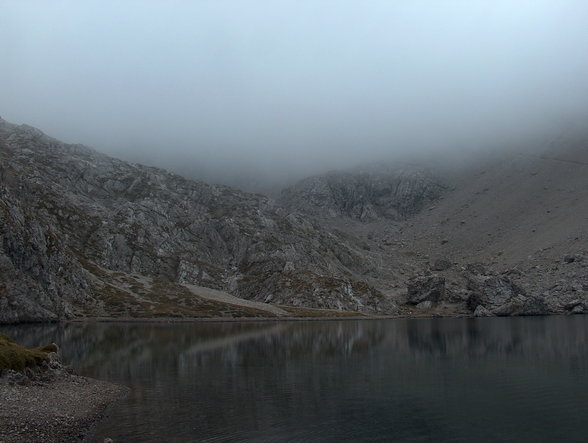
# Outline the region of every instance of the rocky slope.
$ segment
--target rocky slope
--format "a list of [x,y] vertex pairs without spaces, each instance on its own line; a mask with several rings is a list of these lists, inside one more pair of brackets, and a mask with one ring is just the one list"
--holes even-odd
[[[412,315],[534,315],[552,313],[582,313],[588,311],[588,143],[582,139],[561,139],[541,150],[511,152],[466,163],[464,167],[431,172],[412,166],[382,166],[331,173],[307,179],[285,190],[277,202],[259,195],[189,180],[163,170],[124,162],[79,145],[64,144],[31,127],[0,122],[0,322],[47,320],[77,317],[182,317],[332,315],[341,311]],[[307,308],[335,310],[310,312]]]
[[316,216],[334,218],[343,216],[363,221],[382,219],[401,220],[418,213],[424,206],[435,200],[442,194],[444,187],[434,175],[414,166],[407,165],[403,167],[371,167],[345,172],[336,171],[305,179],[283,191],[278,203],[287,208]]
[[18,126],[0,121],[0,322],[66,318],[79,316],[196,315],[262,315],[241,308],[216,306],[206,310],[201,306],[207,303],[183,284],[188,284],[223,290],[242,298],[296,306],[394,313],[394,302],[367,282],[361,276],[375,265],[357,247],[300,215],[276,207],[265,197],[188,180],[162,170],[116,160],[83,146],[64,144],[27,125]]
[[582,313],[588,310],[588,137],[562,137],[544,146],[526,150],[510,151],[464,163],[465,167],[450,169],[444,168],[441,181],[445,187],[440,196],[417,214],[401,222],[383,217],[359,223],[352,219],[342,220],[324,218],[324,222],[356,236],[384,265],[385,272],[391,276],[389,289],[403,305],[401,311],[410,315],[532,315],[552,313]]
[[[453,267],[440,272],[450,278],[471,263],[484,263],[473,273],[482,276],[486,286],[496,284],[495,277],[506,283],[499,288],[481,290],[469,275],[466,282],[457,280],[465,294],[474,292],[476,298],[482,292],[496,294],[493,301],[484,296],[480,297],[481,305],[498,314],[553,312],[586,312],[588,305],[588,138],[558,138],[547,146],[487,159],[455,174],[448,181],[452,191],[445,194],[433,207],[414,220],[404,231],[403,239],[422,253],[423,263],[433,264],[439,260],[450,261]],[[505,287],[510,287],[501,307],[496,305],[496,301],[504,297]]]

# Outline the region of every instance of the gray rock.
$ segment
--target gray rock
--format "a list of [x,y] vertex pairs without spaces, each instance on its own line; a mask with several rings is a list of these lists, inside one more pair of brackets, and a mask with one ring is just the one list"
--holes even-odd
[[582,304],[582,301],[578,299],[575,299],[569,302],[564,305],[564,309],[569,310],[571,310],[577,306]]
[[416,277],[410,280],[409,279],[407,290],[407,302],[411,304],[417,304],[426,301],[439,301],[445,299],[445,278],[435,275],[426,276]]
[[491,311],[494,315],[499,316],[509,316],[518,315],[523,307],[519,304],[511,302],[507,302],[495,308]]
[[431,267],[432,271],[443,271],[451,268],[453,264],[449,260],[445,259],[439,259],[435,261]]
[[491,317],[495,315],[490,312],[490,311],[483,306],[482,305],[478,305],[475,309],[474,312],[474,316],[477,317]]
[[550,310],[544,298],[539,296],[529,297],[525,302],[522,309],[521,314],[522,315],[534,316],[539,315],[546,315],[550,313]]
[[364,221],[368,221],[380,218],[393,219],[402,219],[418,212],[426,205],[435,200],[441,195],[445,188],[437,179],[427,172],[409,166],[396,168],[377,167],[347,172],[334,172],[305,179],[282,192],[279,202],[287,208],[309,214],[330,218],[343,216]]
[[466,271],[471,274],[474,275],[487,275],[488,271],[487,267],[483,264],[478,262],[479,263],[471,263],[466,265]]
[[416,308],[426,310],[424,309],[428,309],[432,308],[433,302],[429,300],[418,303],[416,306]]
[[[475,309],[479,304],[494,312],[497,308],[502,313],[513,309],[511,305],[519,305],[525,302],[519,297],[525,294],[524,290],[513,282],[510,278],[504,275],[500,276],[485,276],[476,275],[472,276],[468,276],[468,289],[473,292],[468,301],[469,309]],[[499,315],[512,315],[510,314],[496,314]]]

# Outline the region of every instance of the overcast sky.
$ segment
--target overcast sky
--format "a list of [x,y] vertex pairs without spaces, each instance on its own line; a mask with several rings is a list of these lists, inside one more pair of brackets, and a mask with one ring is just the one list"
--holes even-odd
[[391,153],[506,144],[510,138],[546,132],[588,114],[588,0],[473,0],[455,1],[433,0],[310,0],[94,1],[0,0],[0,116],[11,122],[31,124],[64,141],[83,143],[114,155],[187,172],[234,173],[257,166],[260,174],[342,166],[380,158]]

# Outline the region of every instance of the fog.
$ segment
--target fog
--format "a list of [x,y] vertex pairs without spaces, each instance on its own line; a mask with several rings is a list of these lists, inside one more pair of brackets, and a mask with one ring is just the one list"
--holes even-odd
[[312,0],[90,1],[16,1],[0,1],[0,116],[11,122],[31,124],[64,141],[82,143],[124,159],[160,166],[201,179],[255,188],[282,178],[290,179],[322,170],[410,155],[497,149],[537,141],[571,127],[582,126],[588,113],[588,2],[557,0],[474,0],[454,1],[432,0]]

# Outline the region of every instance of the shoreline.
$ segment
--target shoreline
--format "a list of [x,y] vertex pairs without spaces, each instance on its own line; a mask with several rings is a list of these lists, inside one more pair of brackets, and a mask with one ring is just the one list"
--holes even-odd
[[80,442],[89,434],[97,423],[104,417],[106,408],[112,404],[124,398],[130,392],[127,387],[100,380],[70,374],[61,375],[50,381],[42,382],[33,379],[25,380],[26,375],[17,378],[17,382],[11,381],[9,376],[4,373],[0,380],[0,441],[4,443],[35,442]]
[[383,320],[406,319],[458,318],[477,318],[472,315],[455,315],[451,316],[429,315],[394,315],[372,316],[361,315],[355,316],[338,316],[286,317],[216,317],[212,318],[186,317],[181,318],[175,317],[148,318],[126,317],[96,317],[68,319],[55,322],[58,323],[158,323],[221,323],[244,322],[282,322],[327,321],[362,321]]
[[428,314],[423,313],[418,315],[393,315],[371,316],[366,315],[350,316],[343,316],[339,317],[335,316],[316,316],[302,317],[298,316],[270,317],[162,317],[153,318],[133,317],[92,317],[51,320],[26,321],[11,323],[0,323],[0,327],[5,326],[31,325],[36,324],[91,323],[233,323],[242,322],[246,323],[261,322],[303,322],[308,321],[312,322],[323,321],[366,321],[385,320],[408,319],[424,319],[495,318],[538,317],[565,316],[575,316],[574,314],[568,313],[553,313],[537,315],[516,315],[479,317],[472,314],[460,314],[450,315]]

